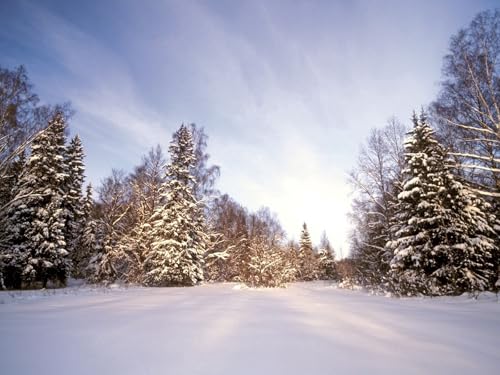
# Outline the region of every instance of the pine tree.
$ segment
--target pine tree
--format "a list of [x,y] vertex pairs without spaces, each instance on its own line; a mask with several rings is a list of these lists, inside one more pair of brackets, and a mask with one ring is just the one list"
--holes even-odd
[[195,164],[195,159],[191,134],[188,128],[183,124],[175,134],[169,148],[170,158],[170,163],[167,168],[166,181],[162,186],[162,193],[163,203],[155,212],[152,223],[152,239],[151,250],[145,259],[145,284],[159,286],[182,285],[193,285],[203,280],[203,256],[206,249],[207,238],[202,205],[195,197],[193,188],[195,183],[192,173],[192,169]]
[[317,268],[316,259],[313,251],[313,247],[307,227],[306,223],[304,223],[299,244],[299,256],[300,278],[306,281],[314,280],[317,276]]
[[10,202],[14,197],[15,188],[18,183],[18,180],[22,172],[25,167],[26,161],[26,152],[21,152],[19,156],[10,163],[5,166],[5,170],[0,175],[0,210],[4,209]]
[[86,193],[82,200],[82,214],[81,221],[82,223],[81,232],[72,254],[73,270],[74,277],[85,277],[88,271],[87,269],[89,261],[93,254],[95,253],[98,246],[97,239],[97,224],[93,216],[94,205],[92,185],[89,183],[86,188]]
[[85,224],[82,190],[84,178],[84,173],[85,169],[83,160],[84,156],[82,144],[80,139],[77,134],[71,141],[67,149],[65,161],[66,171],[67,176],[65,182],[65,191],[64,206],[66,210],[66,216],[65,239],[73,264],[76,268],[80,257],[82,256],[78,253],[81,252],[80,243]]
[[469,291],[486,289],[491,285],[494,273],[493,254],[495,250],[494,233],[489,223],[490,219],[483,210],[487,204],[455,180],[446,165],[446,152],[436,140],[424,114],[418,119],[414,116],[414,127],[405,143],[405,163],[403,189],[399,195],[396,207],[396,224],[393,229],[393,241],[388,242],[387,247],[394,255],[391,264],[391,273],[395,291],[400,294],[433,294],[453,294]]
[[8,267],[12,276],[8,283],[15,287],[20,287],[21,283],[26,286],[33,286],[37,283],[41,283],[44,288],[48,280],[65,283],[71,263],[68,257],[64,235],[65,216],[63,206],[63,200],[64,196],[63,187],[65,177],[63,157],[65,150],[65,122],[62,114],[57,113],[49,123],[47,129],[39,134],[33,142],[30,155],[25,169],[18,182],[17,193],[8,211],[10,249]]
[[13,200],[17,192],[16,189],[18,185],[19,178],[22,174],[26,166],[26,152],[21,152],[19,156],[11,163],[5,167],[4,174],[0,173],[0,255],[6,251],[8,246],[7,240],[8,238],[8,231],[7,212],[9,207],[13,202]]

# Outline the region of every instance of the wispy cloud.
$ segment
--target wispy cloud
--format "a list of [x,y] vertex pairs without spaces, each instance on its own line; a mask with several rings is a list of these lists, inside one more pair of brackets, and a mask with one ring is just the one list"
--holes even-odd
[[[432,100],[449,36],[460,26],[466,23],[474,12],[491,4],[486,0],[472,3],[451,1],[410,3],[397,1],[380,2],[246,1],[179,1],[155,2],[115,1],[88,7],[78,4],[25,1],[8,3],[12,17],[1,16],[0,41],[13,47],[0,57],[0,61],[26,63],[33,70],[38,92],[51,101],[71,100],[78,113],[71,125],[86,141],[88,173],[95,183],[113,167],[130,168],[150,146],[160,143],[166,146],[174,129],[182,122],[195,122],[204,127],[209,135],[209,152],[222,169],[219,187],[252,209],[267,205],[277,212],[290,236],[297,238],[302,221],[307,221],[316,241],[324,228],[336,247],[346,247],[349,203],[345,173],[354,163],[358,147],[371,127],[383,125],[393,113],[405,121],[413,109]],[[443,22],[429,24],[429,13]]]

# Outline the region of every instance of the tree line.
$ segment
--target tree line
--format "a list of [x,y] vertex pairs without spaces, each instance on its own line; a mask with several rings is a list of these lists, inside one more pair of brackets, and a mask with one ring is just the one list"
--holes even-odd
[[267,207],[251,213],[227,195],[213,188],[220,171],[218,166],[209,165],[209,155],[206,151],[208,138],[203,129],[193,125],[183,125],[173,134],[167,157],[160,146],[151,149],[131,173],[115,170],[96,189],[96,201],[91,184],[84,186],[84,150],[78,135],[67,141],[68,123],[72,113],[69,105],[49,107],[38,106],[38,98],[33,92],[24,67],[14,70],[0,69],[1,160],[0,231],[0,288],[33,288],[65,285],[69,277],[86,279],[95,283],[128,282],[151,286],[177,286],[194,285],[204,281],[241,281],[253,286],[281,286],[290,281],[335,277],[334,252],[324,234],[320,249],[314,249],[305,223],[301,243],[285,242],[285,233],[275,215]]
[[392,292],[398,295],[438,295],[491,290],[499,287],[498,274],[500,259],[500,83],[499,74],[500,42],[500,11],[486,11],[477,15],[469,26],[452,37],[449,52],[445,57],[440,93],[434,102],[413,117],[410,130],[394,117],[384,128],[374,128],[360,151],[357,164],[348,175],[355,194],[350,215],[353,225],[349,259],[338,261],[325,233],[318,247],[314,247],[304,223],[299,243],[288,241],[277,217],[267,208],[251,212],[227,195],[216,191],[215,183],[220,173],[219,166],[210,165],[205,130],[195,125],[183,125],[173,134],[167,156],[159,146],[151,149],[131,173],[115,170],[94,191],[90,185],[84,186],[84,151],[78,135],[68,141],[67,125],[72,115],[70,105],[41,106],[23,67],[14,70],[0,69],[0,288],[27,288],[64,285],[69,277],[82,278],[98,283],[121,281],[153,286],[195,285],[203,281],[241,281],[253,286],[281,286],[294,280],[338,279]]

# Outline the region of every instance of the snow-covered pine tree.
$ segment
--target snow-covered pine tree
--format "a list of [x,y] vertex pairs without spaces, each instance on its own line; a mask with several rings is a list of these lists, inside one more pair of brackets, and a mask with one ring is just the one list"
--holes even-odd
[[81,251],[80,244],[81,237],[85,226],[84,201],[82,194],[85,167],[83,160],[84,156],[82,144],[78,134],[71,141],[66,151],[65,164],[67,177],[64,184],[65,191],[64,206],[66,210],[66,217],[65,238],[67,249],[73,262],[74,267],[76,267],[81,254],[77,254]]
[[152,236],[153,240],[150,251],[145,260],[145,268],[144,283],[153,286],[193,285],[203,280],[203,258],[206,247],[207,236],[202,204],[195,198],[193,186],[196,182],[191,172],[195,162],[191,133],[186,126],[182,125],[179,130],[175,132],[169,149],[170,157],[170,163],[167,167],[166,180],[163,184],[161,190],[163,202],[158,208],[153,216],[152,227]]
[[26,161],[26,155],[25,151],[21,151],[18,157],[14,158],[12,162],[6,164],[3,170],[0,174],[0,213],[7,206],[14,197],[15,188],[18,182],[18,180],[22,172],[25,167]]
[[388,242],[387,247],[394,255],[391,264],[391,275],[395,293],[408,295],[423,294],[437,295],[462,293],[466,291],[483,290],[491,286],[493,279],[493,253],[495,249],[492,229],[489,223],[489,219],[482,209],[485,203],[456,181],[446,166],[446,152],[436,140],[424,114],[419,119],[414,115],[414,127],[405,143],[405,163],[403,189],[399,195],[396,207],[396,224],[393,229],[393,241]]
[[86,193],[82,200],[82,225],[81,232],[72,255],[73,269],[73,273],[75,278],[83,278],[87,276],[88,272],[87,268],[91,257],[97,252],[98,245],[97,238],[97,224],[93,216],[94,204],[92,185],[89,183],[86,188]]
[[[17,193],[18,183],[20,177],[23,173],[23,171],[26,166],[26,155],[24,150],[12,163],[5,165],[3,171],[0,169],[0,289],[4,289],[9,285],[20,285],[20,272],[14,267],[8,265],[12,260],[12,255],[10,247],[9,234],[9,230],[10,224],[8,218],[9,207],[13,204],[13,199]],[[7,286],[4,280],[7,279]],[[18,281],[13,281],[18,277]]]
[[313,280],[317,278],[317,264],[313,249],[312,243],[306,223],[304,222],[299,243],[299,256],[300,278],[305,281]]
[[16,189],[18,186],[18,181],[23,172],[23,171],[26,166],[26,153],[23,151],[12,162],[5,166],[4,170],[0,172],[0,257],[2,253],[2,249],[6,250],[8,246],[7,240],[8,236],[7,226],[8,228],[7,213],[8,208],[16,194]]
[[71,263],[68,256],[64,235],[65,216],[63,206],[64,191],[63,186],[65,177],[63,156],[65,151],[65,121],[62,114],[56,113],[49,123],[47,129],[39,134],[32,142],[31,153],[26,166],[18,182],[17,194],[8,210],[10,254],[7,266],[11,275],[7,282],[11,287],[34,286],[41,284],[44,288],[49,280],[64,284],[68,275]]

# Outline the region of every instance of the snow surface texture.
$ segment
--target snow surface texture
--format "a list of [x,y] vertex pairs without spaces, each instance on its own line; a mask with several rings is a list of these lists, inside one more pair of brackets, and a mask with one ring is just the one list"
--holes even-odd
[[48,292],[0,293],[0,374],[206,374],[436,374],[498,374],[500,367],[500,304],[494,294],[483,294],[476,300],[466,297],[454,297],[399,299],[370,295],[364,292],[338,289],[326,283],[295,283],[286,289],[249,289],[236,284],[218,284],[187,288],[139,288],[93,289],[86,286]]

